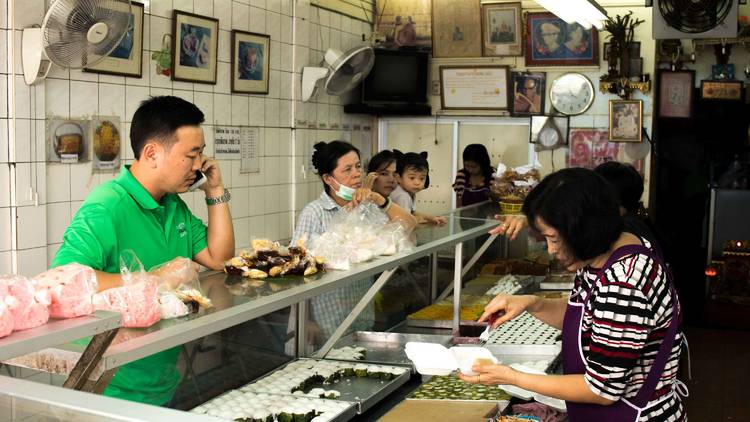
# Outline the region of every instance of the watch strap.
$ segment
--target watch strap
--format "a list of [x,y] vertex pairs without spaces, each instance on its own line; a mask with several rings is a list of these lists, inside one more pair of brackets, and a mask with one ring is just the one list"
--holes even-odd
[[206,197],[205,200],[206,204],[209,206],[217,205],[223,203],[229,202],[231,198],[231,194],[229,190],[225,188],[225,192],[221,195],[216,197]]

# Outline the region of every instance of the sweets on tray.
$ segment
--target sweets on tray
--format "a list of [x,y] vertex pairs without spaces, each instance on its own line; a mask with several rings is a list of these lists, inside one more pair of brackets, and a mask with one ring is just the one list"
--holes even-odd
[[510,400],[510,395],[503,390],[496,386],[488,386],[477,384],[470,384],[463,381],[454,376],[434,376],[407,397],[410,399],[435,400],[474,400],[491,401]]
[[534,262],[517,259],[508,259],[506,260],[500,260],[496,262],[486,264],[482,267],[481,274],[484,275],[502,275],[511,274],[534,275],[539,276],[547,274],[549,266]]
[[[438,303],[426,307],[409,315],[407,318],[417,320],[432,320],[436,321],[449,320],[453,319],[453,303],[447,299]],[[461,301],[461,306],[460,319],[464,321],[473,321],[478,319],[484,311],[485,307],[492,298],[488,296],[462,296]]]
[[251,242],[253,251],[242,251],[239,256],[233,258],[226,262],[224,270],[227,274],[234,274],[253,279],[263,279],[267,277],[276,277],[288,275],[302,275],[307,276],[312,275],[323,269],[323,260],[308,253],[304,246],[300,245],[286,248],[275,242],[265,239],[256,239]]

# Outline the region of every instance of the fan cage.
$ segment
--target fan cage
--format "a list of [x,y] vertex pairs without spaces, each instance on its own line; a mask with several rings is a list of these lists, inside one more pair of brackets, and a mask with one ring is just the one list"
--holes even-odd
[[735,0],[660,0],[658,3],[659,10],[662,16],[669,26],[681,32],[693,34],[705,32],[715,28],[723,22],[729,14]]

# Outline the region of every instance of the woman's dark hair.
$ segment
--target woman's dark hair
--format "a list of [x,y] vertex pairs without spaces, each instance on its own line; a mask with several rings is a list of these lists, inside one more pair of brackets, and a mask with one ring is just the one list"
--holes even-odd
[[405,153],[394,149],[393,152],[397,159],[397,167],[396,171],[398,175],[403,176],[404,172],[409,169],[419,172],[425,171],[427,174],[425,181],[425,189],[429,187],[429,164],[427,160],[428,153],[424,151],[420,153],[409,152]]
[[[464,148],[462,155],[463,162],[470,161],[477,163],[480,167],[485,178],[485,183],[489,184],[495,171],[491,164],[488,152],[485,146],[481,144],[470,144]],[[468,174],[464,167],[464,171]]]
[[[321,177],[326,174],[332,174],[338,164],[338,160],[343,156],[353,151],[359,156],[359,150],[351,144],[343,141],[336,141],[327,142],[319,142],[314,145],[314,150],[312,157],[312,163],[316,170],[317,174]],[[324,183],[324,187],[327,193],[330,191],[328,185]]]
[[524,202],[522,210],[531,226],[539,231],[536,225],[536,217],[540,218],[548,225],[557,230],[564,243],[569,249],[573,256],[579,260],[588,260],[606,252],[619,237],[623,229],[623,221],[619,213],[618,202],[611,186],[604,178],[591,170],[580,168],[569,168],[560,170],[545,177],[529,194]]
[[644,190],[642,177],[632,165],[613,161],[609,161],[599,165],[593,171],[603,177],[614,186],[616,192],[621,206],[631,213],[637,213],[640,205],[640,200]]
[[181,98],[173,96],[156,96],[142,102],[134,114],[131,124],[130,133],[131,145],[135,159],[139,159],[144,145],[151,140],[156,140],[169,149],[176,140],[173,136],[176,130],[183,126],[198,126],[204,122],[204,114],[193,104]]
[[371,158],[368,164],[367,171],[368,173],[375,172],[379,171],[398,161],[396,156],[393,151],[387,150],[383,150],[375,155]]

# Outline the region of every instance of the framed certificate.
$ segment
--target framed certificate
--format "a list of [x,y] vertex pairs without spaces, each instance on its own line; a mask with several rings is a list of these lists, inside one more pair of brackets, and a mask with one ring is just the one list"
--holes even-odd
[[439,70],[441,87],[441,108],[445,110],[508,110],[510,83],[508,66],[493,65],[485,66],[441,66]]

